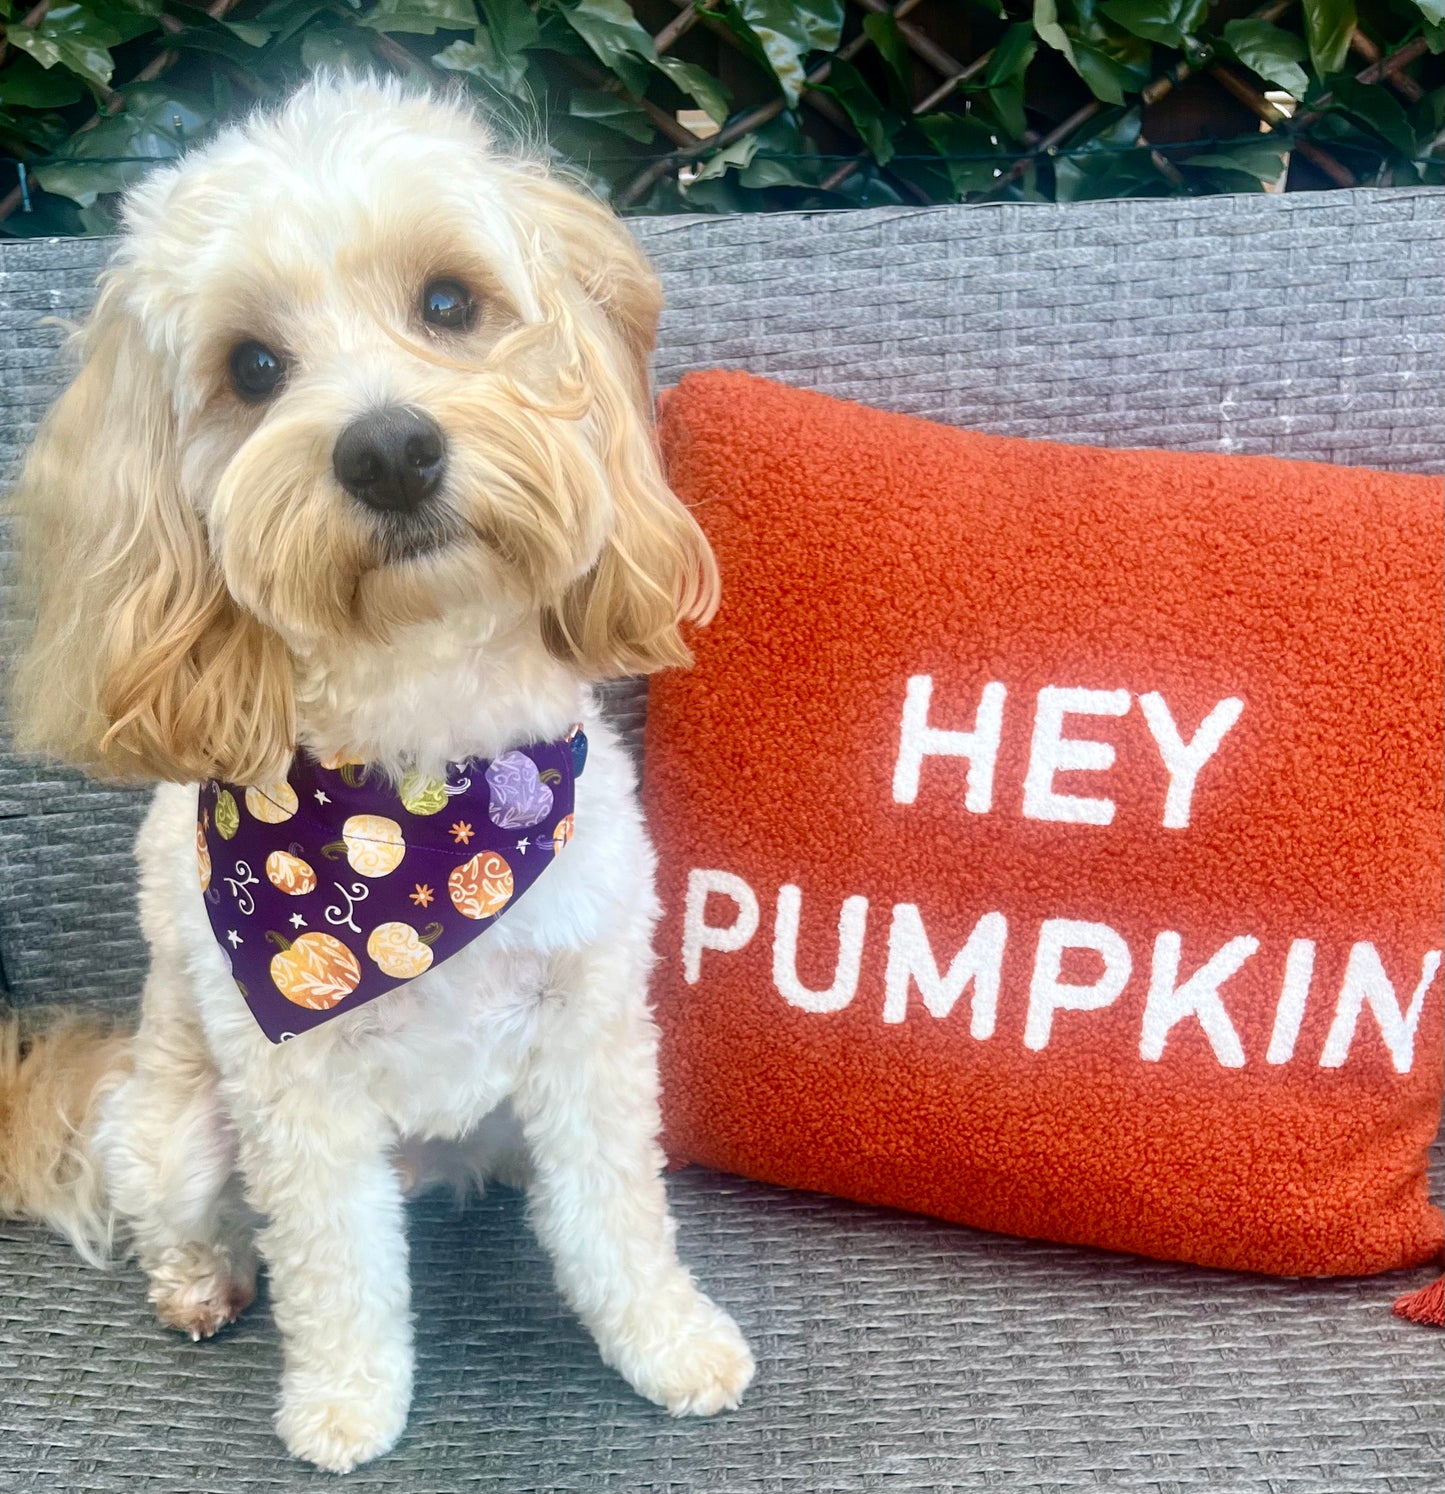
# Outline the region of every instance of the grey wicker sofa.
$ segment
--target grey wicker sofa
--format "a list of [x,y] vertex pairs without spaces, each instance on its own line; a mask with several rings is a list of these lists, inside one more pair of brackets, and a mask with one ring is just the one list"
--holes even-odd
[[[628,1392],[561,1308],[516,1196],[501,1191],[459,1214],[440,1202],[416,1205],[410,1226],[420,1355],[415,1411],[400,1448],[347,1480],[358,1493],[701,1494],[1104,1490],[1180,1494],[1364,1494],[1445,1490],[1445,1342],[1389,1315],[1390,1298],[1429,1277],[1316,1282],[1248,1278],[1008,1239],[690,1170],[671,1179],[685,1257],[752,1336],[761,1368],[744,1408],[709,1423],[673,1422]],[[665,386],[690,367],[735,366],[883,406],[998,432],[1108,444],[1258,452],[1423,472],[1445,471],[1445,191],[1423,189],[1050,207],[1017,205],[638,223],[670,293],[656,377]],[[134,1269],[90,1270],[36,1227],[0,1222],[0,1490],[290,1494],[332,1481],[288,1460],[269,1429],[279,1350],[265,1300],[217,1341],[193,1346],[156,1326]],[[8,1000],[20,1007],[51,1001],[127,1006],[142,968],[129,883],[129,842],[140,801],[0,754],[0,957]],[[0,457],[9,469],[57,385],[54,332],[40,317],[82,313],[109,247],[102,240],[0,244]]]

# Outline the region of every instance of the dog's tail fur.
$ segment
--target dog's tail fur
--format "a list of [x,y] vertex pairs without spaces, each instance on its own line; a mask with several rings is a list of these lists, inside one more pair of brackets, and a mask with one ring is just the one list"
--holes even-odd
[[101,1169],[90,1145],[100,1103],[130,1072],[130,1037],[96,1023],[65,1016],[33,1036],[22,1036],[17,1018],[0,1019],[0,1217],[24,1217],[47,1224],[67,1237],[86,1260],[100,1265],[110,1254],[114,1227]]

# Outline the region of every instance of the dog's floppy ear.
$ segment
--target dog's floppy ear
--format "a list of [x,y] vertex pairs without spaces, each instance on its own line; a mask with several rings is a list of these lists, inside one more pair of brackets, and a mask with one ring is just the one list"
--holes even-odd
[[679,625],[686,621],[706,622],[716,608],[718,581],[712,551],[694,519],[668,487],[661,473],[652,430],[649,364],[663,299],[658,280],[621,221],[605,206],[553,180],[534,184],[541,220],[559,246],[570,277],[602,316],[578,320],[575,332],[579,362],[592,399],[593,441],[608,481],[613,514],[612,531],[599,561],[546,616],[548,646],[595,679],[642,673],[691,662]]
[[289,660],[281,640],[233,603],[211,558],[203,525],[180,491],[175,417],[161,364],[123,304],[122,286],[112,278],[78,341],[83,360],[79,373],[42,424],[14,497],[23,550],[23,593],[33,611],[36,631],[15,682],[17,742],[24,749],[53,755],[107,778],[191,780],[215,776],[250,782],[282,771],[292,751],[294,708]]

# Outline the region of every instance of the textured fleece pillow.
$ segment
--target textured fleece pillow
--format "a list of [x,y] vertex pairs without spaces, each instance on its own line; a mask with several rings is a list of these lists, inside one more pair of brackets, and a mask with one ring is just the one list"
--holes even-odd
[[666,1140],[673,1157],[1007,1232],[1273,1273],[1365,1273],[1422,1262],[1442,1248],[1442,1216],[1427,1200],[1427,1152],[1439,1120],[1442,1085],[1442,488],[1436,480],[1273,460],[1081,448],[976,435],[723,373],[689,377],[665,399],[660,432],[673,484],[704,525],[721,559],[724,607],[696,642],[697,666],[653,685],[645,781],[666,903],[656,1001],[663,1031]]

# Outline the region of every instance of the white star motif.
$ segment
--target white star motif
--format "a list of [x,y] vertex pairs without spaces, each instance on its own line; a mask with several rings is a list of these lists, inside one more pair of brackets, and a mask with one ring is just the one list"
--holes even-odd
[[233,949],[245,942],[236,930],[229,930],[226,936]]
[[516,848],[521,854],[525,855],[531,844],[528,838],[523,837],[516,844]]
[[307,926],[303,916],[298,913],[290,916],[290,922],[293,928],[302,928]]
[[318,804],[326,804],[331,802],[329,797],[322,789],[317,789],[314,793],[314,797]]

